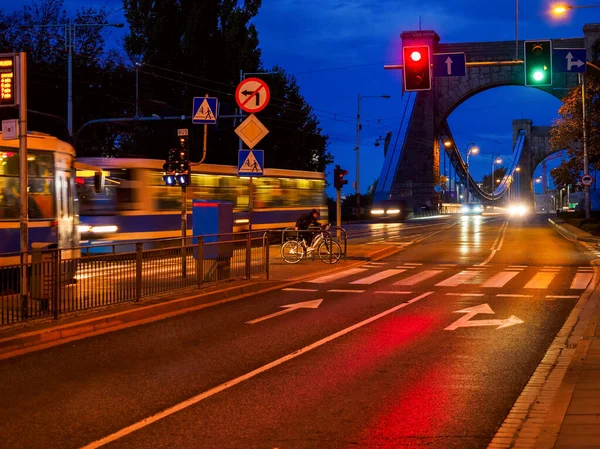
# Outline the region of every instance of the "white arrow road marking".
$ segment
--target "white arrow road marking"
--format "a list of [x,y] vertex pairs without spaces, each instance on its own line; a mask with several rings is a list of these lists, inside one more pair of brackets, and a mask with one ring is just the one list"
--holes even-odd
[[284,310],[268,315],[246,322],[246,324],[255,324],[290,312],[299,309],[304,308],[315,309],[319,307],[323,300],[322,298],[317,300],[308,301],[285,305],[281,306]]
[[488,304],[481,304],[481,305],[468,308],[453,312],[456,313],[466,313],[466,315],[462,317],[446,328],[444,330],[455,330],[461,327],[497,326],[498,329],[514,326],[514,325],[524,323],[524,321],[513,315],[507,319],[501,320],[502,319],[488,320],[470,320],[478,314],[493,314],[495,313]]
[[451,75],[452,71],[451,67],[453,63],[452,59],[449,57],[446,58],[445,63],[447,67],[447,74],[450,75]]
[[575,66],[579,67],[583,65],[584,63],[583,61],[579,60],[577,60],[573,61],[573,57],[574,58],[571,52],[569,52],[566,57],[567,61],[567,70],[570,71],[571,71],[572,67]]

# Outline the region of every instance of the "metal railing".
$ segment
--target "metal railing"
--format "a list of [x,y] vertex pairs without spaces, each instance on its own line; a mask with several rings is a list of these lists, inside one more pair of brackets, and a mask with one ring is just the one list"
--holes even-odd
[[[20,262],[0,266],[0,327],[33,319],[48,317],[57,318],[62,314],[75,312],[127,302],[188,289],[196,289],[226,281],[264,277],[268,277],[269,251],[269,240],[261,233],[247,232],[172,239],[150,240],[131,243],[92,246],[66,250],[56,249],[39,250],[20,255]],[[28,276],[28,292],[21,293],[21,276],[25,269]]]

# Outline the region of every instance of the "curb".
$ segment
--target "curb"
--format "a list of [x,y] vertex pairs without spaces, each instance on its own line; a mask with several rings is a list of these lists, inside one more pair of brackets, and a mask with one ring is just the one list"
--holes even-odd
[[548,222],[561,234],[566,237],[573,240],[580,241],[596,243],[600,243],[600,238],[595,237],[591,236],[579,236],[571,231],[570,231],[553,220],[548,217]]
[[[301,276],[285,281],[271,281],[265,280],[250,282],[240,286],[220,289],[215,291],[197,294],[160,303],[139,303],[139,308],[118,312],[100,317],[91,318],[67,324],[60,324],[44,329],[28,332],[5,338],[0,338],[0,360],[70,342],[168,318],[241,299],[260,293],[267,293],[323,274],[323,270],[319,272]],[[373,251],[366,256],[366,260],[377,260],[390,256],[404,249],[394,246]],[[326,270],[328,274],[364,264],[365,260],[360,260],[346,265],[341,268]]]

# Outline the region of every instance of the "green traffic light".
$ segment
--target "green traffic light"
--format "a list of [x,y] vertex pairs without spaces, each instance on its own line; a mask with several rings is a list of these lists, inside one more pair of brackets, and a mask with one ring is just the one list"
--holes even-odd
[[552,41],[548,40],[541,40],[537,41],[525,41],[524,46],[524,82],[525,86],[534,86],[539,87],[552,85]]
[[536,70],[533,74],[533,79],[538,82],[543,80],[545,76],[544,77],[544,73],[540,70]]

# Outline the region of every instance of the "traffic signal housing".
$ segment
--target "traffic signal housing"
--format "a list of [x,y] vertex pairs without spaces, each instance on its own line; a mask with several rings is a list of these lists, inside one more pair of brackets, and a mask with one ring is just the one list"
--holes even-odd
[[421,91],[432,90],[431,56],[430,47],[427,45],[420,45],[418,46],[407,46],[403,47],[403,74],[404,90],[408,92],[415,91]]
[[348,174],[348,170],[341,169],[339,165],[336,165],[335,169],[334,170],[334,185],[335,189],[341,189],[344,185],[348,184],[348,181],[343,178]]
[[542,40],[540,41],[524,41],[524,64],[525,86],[552,86],[552,40]]

